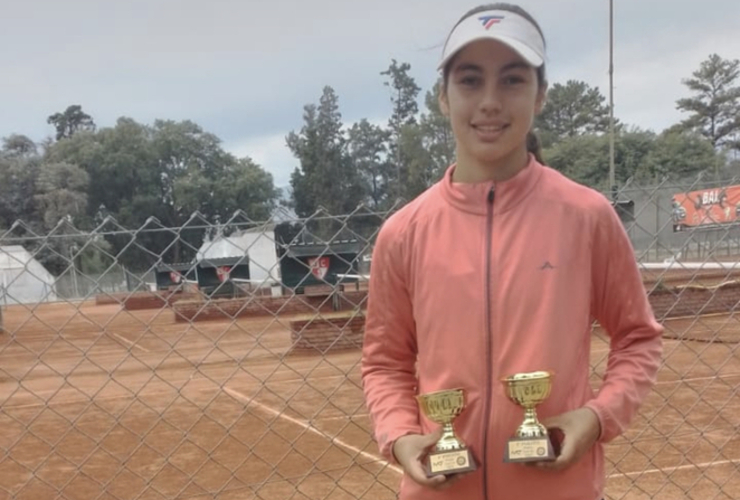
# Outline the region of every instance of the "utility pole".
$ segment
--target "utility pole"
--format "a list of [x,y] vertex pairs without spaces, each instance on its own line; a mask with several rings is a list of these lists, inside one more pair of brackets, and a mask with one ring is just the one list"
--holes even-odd
[[610,123],[609,121],[610,134],[609,147],[610,145],[609,170],[609,190],[612,201],[616,202],[617,194],[616,188],[614,155],[615,155],[614,107],[613,82],[614,69],[613,58],[613,40],[614,36],[613,29],[613,0],[609,0],[609,69],[610,91]]

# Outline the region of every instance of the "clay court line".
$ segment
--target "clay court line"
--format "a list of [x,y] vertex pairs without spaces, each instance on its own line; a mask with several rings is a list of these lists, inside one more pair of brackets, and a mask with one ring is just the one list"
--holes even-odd
[[665,318],[663,321],[664,324],[674,321],[683,320],[695,320],[698,322],[697,318],[711,318],[724,316],[728,318],[732,318],[736,316],[736,313],[719,312],[717,313],[709,313],[696,315],[686,316],[680,316]]
[[660,381],[656,382],[656,385],[677,384],[677,383],[690,382],[702,381],[709,380],[723,380],[721,379],[740,377],[740,373],[735,374],[717,375],[716,376],[708,377],[685,378],[679,379],[672,381]]
[[728,459],[730,460],[715,461],[696,464],[689,464],[680,466],[660,468],[648,469],[642,471],[638,471],[626,473],[609,474],[608,478],[629,477],[639,476],[645,474],[674,472],[675,471],[699,468],[705,468],[722,465],[740,463],[740,459]]
[[268,406],[258,402],[235,390],[225,387],[224,386],[223,390],[232,396],[249,404],[256,406],[265,412],[299,426],[306,430],[326,439],[333,444],[357,454],[374,462],[379,462],[385,465],[390,469],[402,475],[402,470],[383,459],[363,451],[358,448],[347,443],[338,438],[329,435],[314,427],[308,422],[304,420],[299,420],[281,413],[274,409]]
[[116,333],[109,333],[124,342],[128,344],[132,347],[135,347],[145,352],[151,352],[151,351],[138,345],[137,343],[132,342],[124,337]]
[[307,383],[320,380],[335,379],[348,379],[348,374],[343,375],[327,375],[318,377],[308,376],[297,376],[293,378],[288,378],[274,381],[278,383],[283,383],[294,382],[299,381]]
[[[72,399],[54,404],[54,406],[69,405],[84,403],[93,403],[99,401],[106,401],[127,398],[134,398],[133,396],[121,395],[119,396],[115,396],[95,397],[87,399]],[[37,403],[14,405],[4,405],[4,409],[18,409],[42,407],[52,407],[48,402],[40,402],[42,403]]]
[[318,419],[318,420],[323,421],[324,421],[346,420],[358,417],[366,417],[368,416],[367,412],[362,414],[357,414],[349,415],[334,417],[327,417]]

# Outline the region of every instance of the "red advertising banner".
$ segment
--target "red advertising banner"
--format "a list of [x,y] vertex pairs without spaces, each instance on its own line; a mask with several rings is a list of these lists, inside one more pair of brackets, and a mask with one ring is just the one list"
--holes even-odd
[[674,231],[681,231],[694,227],[716,227],[740,222],[740,185],[734,185],[725,187],[700,190],[684,193],[673,194],[672,211]]

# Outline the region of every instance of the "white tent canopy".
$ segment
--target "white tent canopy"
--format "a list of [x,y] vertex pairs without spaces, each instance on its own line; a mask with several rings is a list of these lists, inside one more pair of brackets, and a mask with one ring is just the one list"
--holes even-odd
[[25,249],[21,246],[0,246],[0,304],[4,305],[11,304],[27,304],[53,301],[57,300],[54,286],[55,280],[54,276]]
[[269,286],[274,283],[280,283],[280,272],[275,244],[275,231],[262,228],[248,231],[242,231],[229,236],[218,236],[212,240],[206,240],[198,251],[197,256],[198,261],[211,259],[248,256],[249,260],[250,280],[255,286]]

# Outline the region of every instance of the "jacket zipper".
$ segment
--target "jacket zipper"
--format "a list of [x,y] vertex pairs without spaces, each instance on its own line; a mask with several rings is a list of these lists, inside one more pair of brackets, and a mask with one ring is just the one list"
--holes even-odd
[[[483,432],[483,448],[482,459],[484,464],[487,459],[488,453],[488,433],[490,425],[490,420],[493,378],[492,369],[492,328],[491,295],[492,280],[491,273],[492,234],[493,228],[493,206],[495,195],[495,186],[492,186],[487,197],[486,240],[485,273],[486,277],[485,286],[485,293],[486,307],[485,311],[487,336],[486,337],[486,369],[485,406],[483,422],[484,427]],[[488,500],[488,477],[484,468],[483,475],[483,486],[484,500]]]

